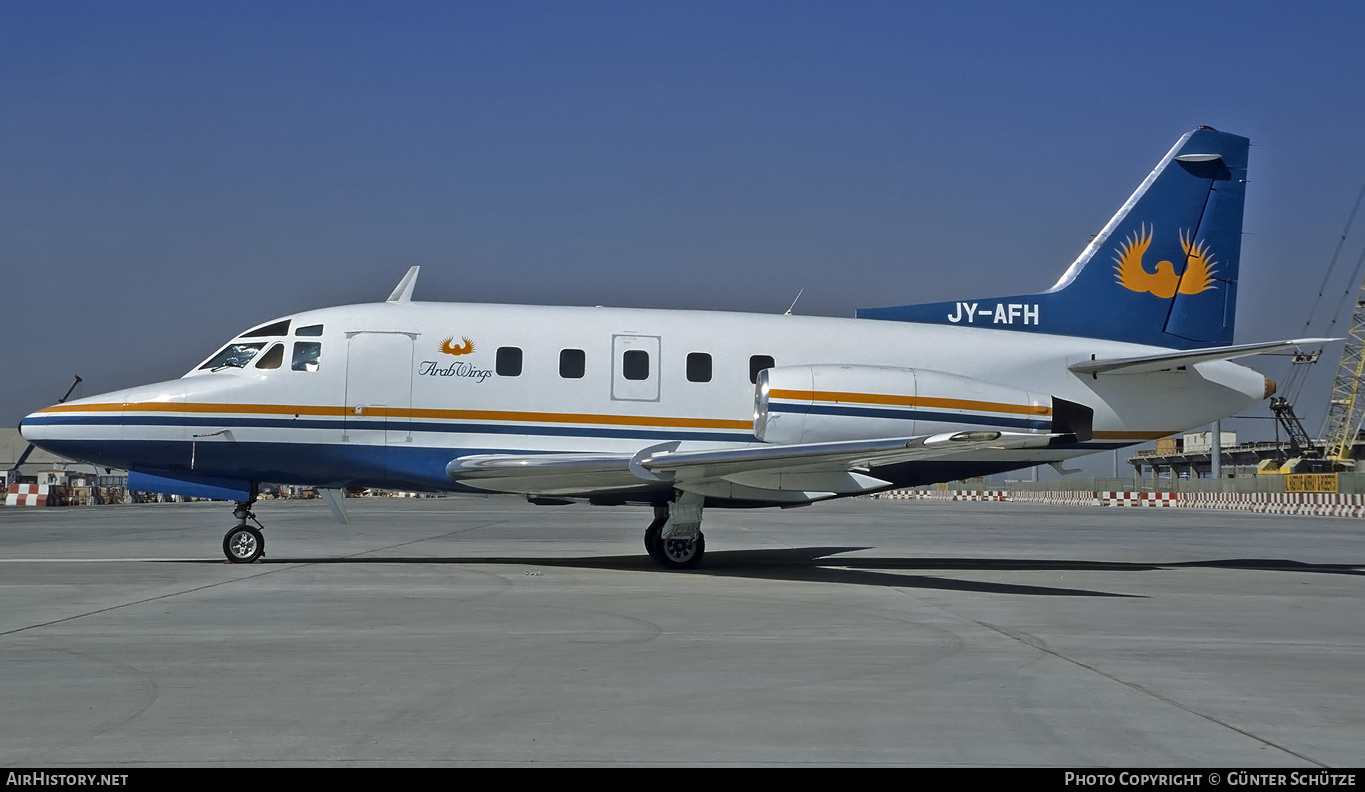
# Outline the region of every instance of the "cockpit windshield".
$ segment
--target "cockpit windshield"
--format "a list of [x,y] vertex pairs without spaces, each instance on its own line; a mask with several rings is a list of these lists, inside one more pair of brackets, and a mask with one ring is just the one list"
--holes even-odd
[[242,334],[243,338],[271,337],[276,336],[283,336],[288,334],[290,324],[290,320],[285,319],[254,329]]
[[[283,368],[290,343],[287,339],[293,322],[289,319],[283,319],[247,331],[221,349],[193,371],[200,372],[215,372],[231,368],[244,369],[249,366],[263,372]],[[323,342],[319,340],[294,340],[292,344],[292,355],[289,359],[289,369],[293,371],[314,372],[319,370]],[[294,327],[294,335],[319,339],[323,336],[323,324]]]
[[208,370],[215,371],[230,367],[243,368],[254,358],[265,345],[265,342],[259,343],[233,343],[228,345],[202,365],[199,370]]

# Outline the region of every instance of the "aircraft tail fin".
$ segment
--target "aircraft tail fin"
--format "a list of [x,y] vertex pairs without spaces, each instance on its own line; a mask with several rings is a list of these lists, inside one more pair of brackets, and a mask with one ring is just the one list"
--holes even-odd
[[1183,349],[1233,343],[1248,149],[1249,140],[1204,126],[1183,135],[1051,289],[1038,294],[858,310],[859,318],[957,325],[1099,338]]

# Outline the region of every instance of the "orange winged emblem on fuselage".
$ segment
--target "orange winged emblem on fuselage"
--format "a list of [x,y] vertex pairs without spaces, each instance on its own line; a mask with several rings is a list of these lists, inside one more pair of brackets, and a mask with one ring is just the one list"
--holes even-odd
[[1180,232],[1181,245],[1186,255],[1186,267],[1183,276],[1176,275],[1171,261],[1157,261],[1155,273],[1146,271],[1143,258],[1152,240],[1152,228],[1143,225],[1122,243],[1115,258],[1118,283],[1129,290],[1142,293],[1149,292],[1160,298],[1170,298],[1178,294],[1195,294],[1214,288],[1215,265],[1206,242],[1194,240],[1192,233]]
[[442,343],[440,347],[440,351],[446,354],[457,356],[469,354],[474,351],[474,344],[468,337],[462,337],[463,344],[457,346],[453,344],[453,337],[448,337]]

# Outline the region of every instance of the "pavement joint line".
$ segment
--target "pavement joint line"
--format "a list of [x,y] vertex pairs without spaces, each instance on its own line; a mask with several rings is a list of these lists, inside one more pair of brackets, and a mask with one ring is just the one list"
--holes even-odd
[[1128,681],[1088,664],[1067,656],[1051,648],[987,622],[972,620],[973,623],[1042,652],[1050,656],[1090,672],[1142,694],[1182,710],[1188,713],[1230,730],[1319,767],[1328,768],[1326,764],[1209,714],[1134,682]]
[[370,549],[347,555],[339,556],[339,558],[355,558],[365,555],[423,543],[493,526],[509,523],[512,520],[496,520],[477,525],[445,532],[408,541]]
[[[311,561],[296,563],[286,562],[275,568],[263,569],[256,573],[233,579],[220,581],[177,591],[144,598],[7,630],[0,631],[0,637],[4,637],[139,605],[253,579],[267,575],[319,564]],[[468,531],[509,521],[495,521],[471,528],[457,530],[382,547],[374,548],[338,557],[343,558],[353,558],[372,553],[390,550]],[[83,563],[116,561],[120,559],[68,559],[54,561],[60,563],[74,562]],[[126,561],[174,561],[178,559],[122,559]],[[8,559],[9,562],[45,562],[40,559],[25,560]]]
[[1192,707],[1137,683],[1128,681],[1052,649],[1039,639],[1031,640],[993,624],[962,616],[937,603],[925,600],[914,593],[899,586],[892,589],[927,605],[986,629],[1057,659],[1087,671],[1149,697],[1175,707],[1197,717],[1242,735],[1271,748],[1281,751],[1318,767],[1329,768],[1326,764]]
[[178,591],[161,594],[84,612],[8,630],[0,631],[0,638],[24,632],[77,620],[90,616],[102,614],[134,606],[171,598],[259,577],[293,568],[300,565],[285,565],[275,569],[264,569],[254,574],[229,580],[219,581]]

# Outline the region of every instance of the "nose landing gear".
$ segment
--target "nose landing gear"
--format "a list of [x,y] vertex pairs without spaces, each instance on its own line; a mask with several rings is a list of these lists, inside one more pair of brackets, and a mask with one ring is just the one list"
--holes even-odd
[[[238,503],[233,513],[239,522],[227,532],[223,541],[223,549],[228,563],[256,563],[264,554],[265,541],[261,531],[263,527],[249,507],[255,504],[254,500]],[[247,524],[248,519],[256,523],[255,529]]]

